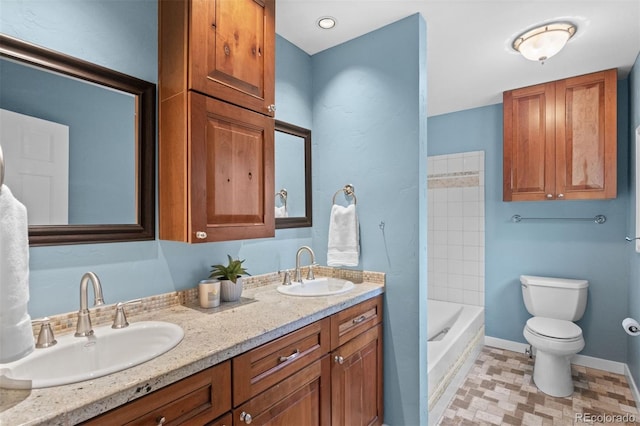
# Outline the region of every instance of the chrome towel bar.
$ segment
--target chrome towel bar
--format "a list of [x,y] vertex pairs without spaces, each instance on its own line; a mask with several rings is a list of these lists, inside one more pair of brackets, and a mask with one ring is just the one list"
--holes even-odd
[[524,220],[558,220],[581,221],[588,221],[593,222],[597,224],[602,224],[606,222],[606,216],[602,215],[597,215],[591,218],[565,218],[543,217],[523,217],[519,215],[515,215],[511,217],[511,222],[518,223]]

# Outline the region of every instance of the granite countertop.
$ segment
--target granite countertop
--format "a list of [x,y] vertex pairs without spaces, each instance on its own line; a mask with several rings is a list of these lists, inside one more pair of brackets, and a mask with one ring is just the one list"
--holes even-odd
[[0,424],[13,426],[24,425],[73,425],[98,415],[244,352],[384,292],[384,284],[363,282],[347,294],[323,297],[299,297],[282,295],[276,291],[276,284],[245,290],[242,295],[245,302],[228,309],[203,309],[198,306],[180,305],[148,313],[128,317],[129,322],[148,320],[162,320],[180,325],[186,331],[182,342],[166,353],[152,360],[126,370],[88,381],[67,385],[41,389],[25,390],[14,390],[0,389]]

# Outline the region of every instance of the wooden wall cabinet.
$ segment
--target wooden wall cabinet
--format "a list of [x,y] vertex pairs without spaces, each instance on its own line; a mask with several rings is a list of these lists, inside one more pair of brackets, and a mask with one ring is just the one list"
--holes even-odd
[[274,127],[273,113],[275,52],[275,0],[160,0],[159,8],[159,237],[164,239],[194,243],[270,237],[275,235],[274,203]]
[[590,74],[504,92],[503,96],[504,120],[503,201],[570,200],[616,198],[617,188],[617,71],[614,69]]

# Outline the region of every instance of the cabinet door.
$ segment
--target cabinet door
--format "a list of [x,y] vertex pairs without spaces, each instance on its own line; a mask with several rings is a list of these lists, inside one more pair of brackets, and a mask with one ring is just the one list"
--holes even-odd
[[616,198],[617,142],[616,143],[617,123],[616,112],[617,70],[605,71],[563,80],[556,82],[556,156],[557,160],[556,173],[556,190],[558,199],[581,199]]
[[348,342],[332,353],[332,365],[331,369],[332,385],[332,403],[331,408],[333,425],[379,425],[383,423],[382,364],[382,325],[377,325]]
[[555,178],[555,88],[554,83],[543,84],[505,92],[503,98],[504,129],[503,140],[504,144],[503,159],[503,201],[538,200],[553,199],[555,192],[554,182]]
[[265,391],[233,410],[234,424],[239,425],[243,424],[281,426],[301,425],[308,426],[327,426],[331,424],[330,411],[330,370],[331,366],[329,357],[326,355],[320,359]]
[[191,0],[189,59],[190,63],[189,88],[194,90],[270,116],[274,116],[274,111],[270,107],[274,101],[275,77],[275,0]]
[[191,163],[189,187],[190,201],[190,242],[205,242],[268,237],[275,235],[274,199],[274,119],[205,96],[189,92],[191,119],[189,125],[190,157]]

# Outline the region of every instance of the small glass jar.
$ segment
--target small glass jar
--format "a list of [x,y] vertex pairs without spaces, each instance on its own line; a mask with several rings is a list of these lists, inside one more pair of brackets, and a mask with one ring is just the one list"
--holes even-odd
[[203,308],[211,308],[216,307],[220,305],[220,281],[213,279],[206,279],[200,281],[198,286],[199,292],[199,296],[200,306]]

